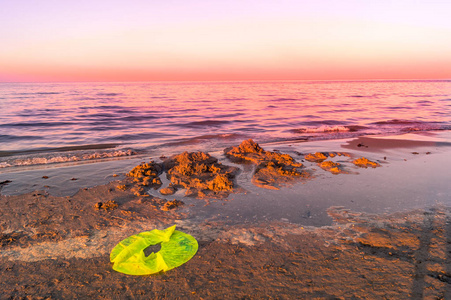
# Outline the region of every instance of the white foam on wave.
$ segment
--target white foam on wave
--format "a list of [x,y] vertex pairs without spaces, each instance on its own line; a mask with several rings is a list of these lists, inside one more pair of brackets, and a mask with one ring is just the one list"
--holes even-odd
[[11,166],[11,165],[6,162],[0,162],[0,168],[12,167]]
[[119,157],[137,155],[133,150],[127,149],[129,150],[120,150],[105,152],[83,153],[79,153],[64,155],[49,154],[45,156],[41,156],[18,158],[13,159],[4,162],[0,162],[0,168],[4,168],[18,166],[29,166],[49,164],[60,163],[72,162],[93,160],[100,159]]
[[304,128],[296,129],[295,131],[298,133],[323,133],[342,132],[348,132],[351,130],[350,129],[344,126],[333,126],[323,125],[319,127]]

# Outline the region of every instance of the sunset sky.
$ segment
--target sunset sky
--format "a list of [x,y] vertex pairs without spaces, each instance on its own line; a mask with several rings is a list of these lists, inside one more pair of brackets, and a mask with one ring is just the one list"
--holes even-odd
[[451,1],[447,0],[307,0],[229,0],[225,1],[167,0],[162,1],[148,0],[79,0],[75,1],[47,0],[0,0],[0,82],[33,81],[140,81],[163,80],[331,80],[354,79],[451,79]]

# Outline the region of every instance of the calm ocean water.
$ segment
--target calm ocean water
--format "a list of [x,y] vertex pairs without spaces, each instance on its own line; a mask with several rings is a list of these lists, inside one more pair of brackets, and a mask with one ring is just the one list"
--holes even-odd
[[95,83],[0,83],[0,170],[13,167],[76,161],[87,162],[97,159],[143,154],[163,154],[163,150],[171,149],[192,151],[197,150],[213,151],[238,143],[243,139],[252,138],[261,143],[296,140],[335,139],[371,134],[394,134],[412,131],[451,130],[451,81],[368,81],[338,82],[334,81],[270,82],[215,82]]

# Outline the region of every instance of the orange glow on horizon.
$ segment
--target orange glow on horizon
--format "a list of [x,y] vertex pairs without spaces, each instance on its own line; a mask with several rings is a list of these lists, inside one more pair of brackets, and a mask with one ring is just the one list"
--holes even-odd
[[115,82],[123,81],[127,82],[138,81],[218,81],[261,80],[340,80],[417,79],[451,79],[451,73],[445,65],[451,65],[451,60],[445,64],[438,62],[418,62],[412,65],[404,63],[378,64],[376,62],[364,64],[357,63],[353,65],[325,63],[321,65],[305,65],[299,64],[299,66],[274,68],[264,66],[249,68],[245,66],[241,67],[224,66],[186,70],[178,70],[174,68],[151,70],[114,67],[107,68],[91,67],[76,67],[66,68],[58,66],[38,65],[18,65],[3,67],[0,73],[0,82],[4,73],[14,80],[3,80],[14,82],[82,82],[96,81]]
[[16,38],[0,50],[0,81],[197,81],[272,80],[359,80],[382,79],[451,79],[451,69],[444,66],[451,66],[451,28],[438,29],[409,24],[333,17],[316,19],[312,17],[283,19],[279,17],[269,20],[262,18],[239,18],[233,22],[221,20],[192,20],[188,23],[177,23],[135,28],[121,28],[114,31],[90,31],[88,26],[70,35],[65,33],[60,36],[46,35],[24,42]]

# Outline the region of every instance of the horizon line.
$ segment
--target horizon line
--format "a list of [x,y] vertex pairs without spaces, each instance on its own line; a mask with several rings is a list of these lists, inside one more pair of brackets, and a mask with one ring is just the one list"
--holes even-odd
[[318,82],[332,81],[335,82],[353,82],[376,81],[390,81],[394,82],[399,81],[451,81],[451,78],[430,78],[426,79],[412,78],[399,79],[382,78],[377,79],[262,79],[249,79],[227,80],[172,80],[168,79],[164,80],[131,80],[129,81],[125,80],[119,81],[115,80],[107,81],[109,80],[101,81],[103,80],[81,81],[75,81],[70,80],[64,81],[0,81],[0,84],[9,83],[157,83],[166,82],[170,83],[183,82],[247,82],[313,82],[311,81]]

